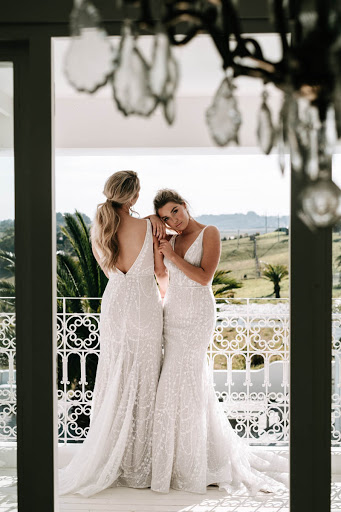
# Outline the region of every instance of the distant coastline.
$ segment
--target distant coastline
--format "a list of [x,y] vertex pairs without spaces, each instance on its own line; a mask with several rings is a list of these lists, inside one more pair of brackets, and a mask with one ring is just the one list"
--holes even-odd
[[[260,215],[250,210],[248,213],[221,214],[217,215],[209,214],[202,215],[195,217],[197,221],[203,224],[216,226],[220,231],[222,236],[228,236],[240,233],[241,234],[251,234],[258,232],[262,234],[268,232],[273,231],[279,228],[289,227],[290,220],[290,216],[270,216]],[[7,219],[0,221],[0,231],[13,226],[15,221],[12,219]],[[56,216],[56,220],[57,228],[64,225],[64,221],[63,214],[57,211]],[[82,214],[87,224],[91,224],[91,219],[86,215]]]

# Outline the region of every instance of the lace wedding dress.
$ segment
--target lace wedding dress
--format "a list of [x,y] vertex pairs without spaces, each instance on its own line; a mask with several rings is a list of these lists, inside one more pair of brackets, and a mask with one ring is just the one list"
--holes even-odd
[[[287,485],[288,469],[288,461],[284,458],[274,454],[255,455],[246,443],[235,433],[220,406],[214,390],[212,377],[208,371],[207,350],[215,325],[215,302],[210,283],[205,287],[191,280],[169,260],[165,258],[165,263],[169,270],[170,280],[164,303],[164,333],[165,355],[157,393],[153,437],[153,467],[152,490],[162,492],[168,492],[170,488],[205,494],[207,485],[216,484],[221,488],[231,492],[242,490],[254,495],[258,490],[274,491]],[[185,260],[194,265],[199,266],[202,258],[204,228],[185,254]],[[175,236],[169,241],[174,249]]]
[[143,246],[135,262],[126,274],[118,270],[110,273],[108,283],[103,296],[100,321],[100,351],[91,412],[90,427],[86,438],[78,452],[67,466],[59,471],[59,494],[76,493],[88,497],[110,486],[127,486],[137,488],[151,487],[151,463],[152,433],[156,391],[160,372],[162,332],[162,304],[154,277],[153,239],[150,221],[146,220],[147,228]]

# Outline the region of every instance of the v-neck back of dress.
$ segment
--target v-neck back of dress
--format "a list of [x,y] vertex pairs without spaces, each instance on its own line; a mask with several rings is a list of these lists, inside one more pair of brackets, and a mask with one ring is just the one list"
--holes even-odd
[[153,244],[153,240],[150,220],[146,218],[147,224],[145,238],[142,246],[140,251],[135,260],[127,272],[122,272],[117,266],[115,270],[109,272],[109,278],[122,277],[133,277],[137,278],[141,276],[152,275],[154,274],[154,267]]
[[116,266],[116,269],[120,274],[127,275],[131,272],[133,272],[134,267],[138,262],[141,255],[142,258],[142,254],[145,247],[146,246],[148,237],[150,238],[149,227],[150,229],[150,223],[149,219],[146,219],[147,224],[146,229],[144,240],[141,248],[136,258],[128,270],[129,271],[124,272],[121,270]]

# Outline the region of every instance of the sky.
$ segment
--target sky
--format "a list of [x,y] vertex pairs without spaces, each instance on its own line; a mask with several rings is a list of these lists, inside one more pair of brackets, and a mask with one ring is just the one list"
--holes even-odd
[[[113,172],[123,169],[131,169],[137,171],[141,182],[140,197],[134,209],[142,216],[152,213],[153,197],[159,188],[173,188],[189,202],[193,216],[204,214],[245,213],[252,210],[261,215],[288,215],[290,210],[289,201],[289,172],[285,173],[284,178],[280,173],[276,155],[238,155],[196,154],[184,154],[174,149],[170,149],[168,154],[131,154],[128,149],[126,154],[97,156],[91,155],[57,155],[55,168],[56,186],[56,212],[72,212],[76,209],[93,218],[97,204],[105,200],[102,193],[105,181]],[[6,156],[0,158],[0,220],[14,217],[13,158]]]

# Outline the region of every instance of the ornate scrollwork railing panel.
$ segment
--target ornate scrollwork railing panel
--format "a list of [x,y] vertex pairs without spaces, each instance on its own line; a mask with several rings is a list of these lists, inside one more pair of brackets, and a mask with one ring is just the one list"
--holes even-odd
[[332,438],[332,445],[339,447],[341,446],[341,299],[333,299],[332,320],[332,415],[332,430],[331,434]]
[[256,444],[271,444],[282,445],[288,443],[289,416],[289,307],[288,300],[264,299],[217,299],[217,321],[215,333],[208,351],[208,357],[213,371],[216,393],[231,423],[240,436]]
[[76,313],[68,311],[68,303],[70,299],[60,299],[62,306],[61,311],[57,315],[57,342],[58,374],[58,408],[59,422],[58,429],[59,439],[65,442],[76,442],[83,441],[87,434],[90,420],[91,406],[99,352],[99,313],[91,312],[91,299],[87,299],[86,303],[90,303],[89,311]]
[[17,436],[16,415],[17,410],[16,387],[16,342],[15,319],[15,298],[1,298],[3,299],[0,303],[0,441],[15,441]]

